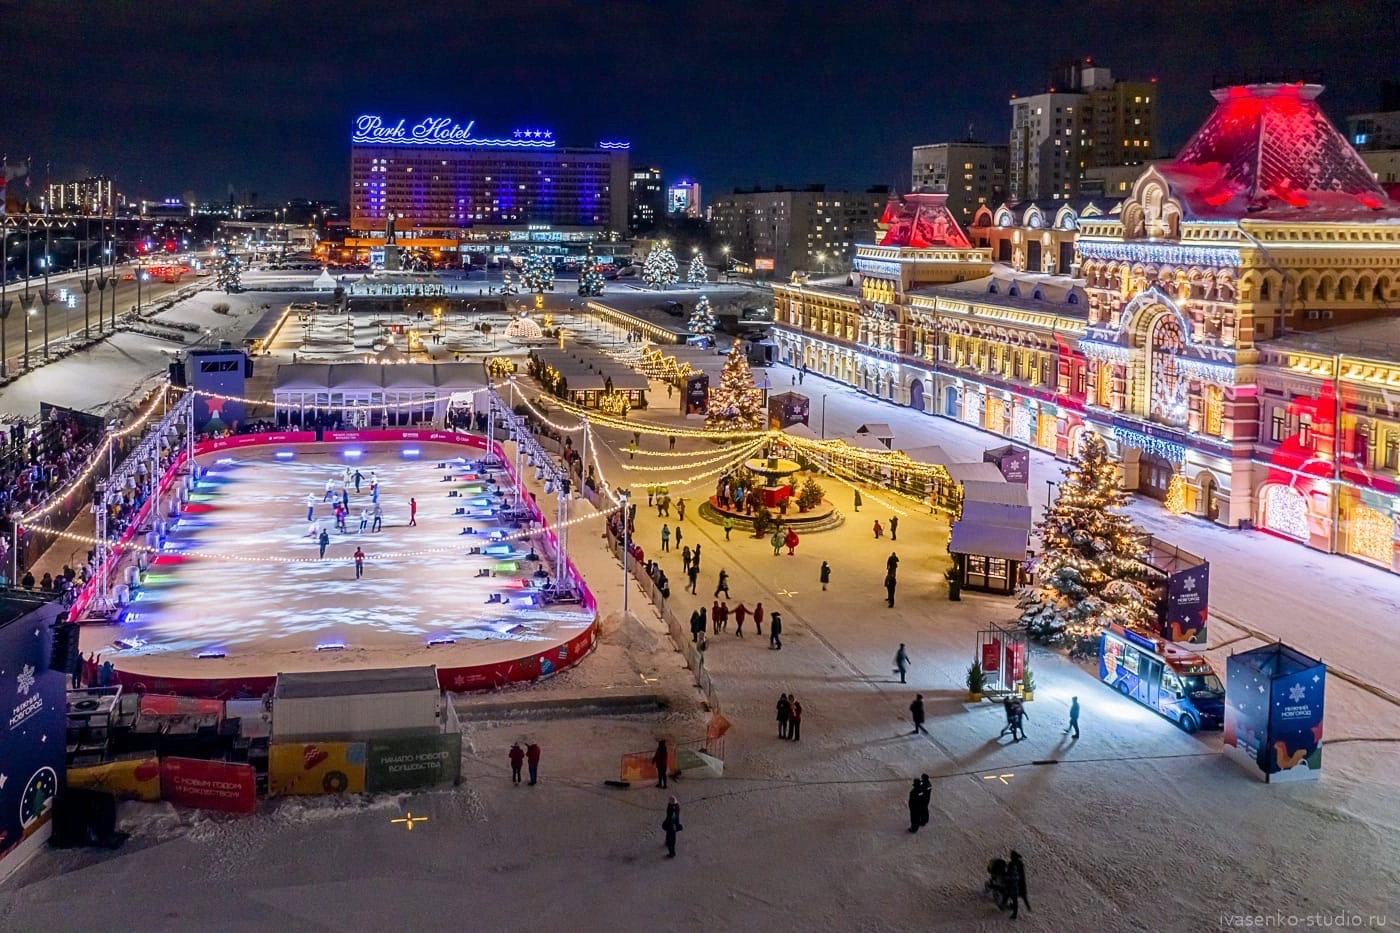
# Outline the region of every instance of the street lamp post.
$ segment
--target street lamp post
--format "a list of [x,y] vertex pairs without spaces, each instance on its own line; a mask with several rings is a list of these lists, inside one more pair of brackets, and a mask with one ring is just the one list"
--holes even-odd
[[1046,479],[1047,487],[1047,494],[1046,507],[1049,508],[1052,504],[1051,497],[1053,488],[1058,485],[1054,480]]
[[44,287],[41,297],[44,313],[44,356],[46,363],[49,359],[49,306],[52,299],[49,282],[51,259],[51,223],[46,219],[44,223],[45,229],[45,254],[43,258],[44,274]]
[[29,275],[31,258],[30,254],[32,234],[32,223],[27,223],[26,227],[25,276],[25,286],[22,303],[25,312],[24,321],[24,356],[23,367],[26,372],[30,367],[30,346],[29,335],[30,323],[29,319],[34,313],[33,300],[31,296]]
[[8,242],[9,226],[0,224],[0,378],[5,378],[8,374],[7,367],[6,328],[12,304],[7,295],[8,275]]
[[623,571],[623,606],[624,614],[628,612],[629,578],[629,567],[630,547],[628,513],[628,505],[630,497],[630,491],[621,489],[618,493],[621,499],[623,539],[622,567]]

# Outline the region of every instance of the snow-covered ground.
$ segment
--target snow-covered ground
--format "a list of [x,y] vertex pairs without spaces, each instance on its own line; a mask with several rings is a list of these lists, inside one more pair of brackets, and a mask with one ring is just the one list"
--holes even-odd
[[[462,788],[363,800],[270,802],[256,818],[226,820],[131,804],[122,813],[135,838],[118,853],[64,852],[43,855],[0,892],[0,929],[344,929],[612,930],[622,928],[759,931],[1005,929],[1007,922],[981,893],[986,861],[1014,846],[1027,857],[1031,909],[1017,923],[1029,930],[1206,930],[1264,924],[1367,927],[1368,917],[1398,922],[1400,822],[1392,802],[1400,791],[1394,705],[1336,678],[1329,679],[1323,775],[1318,783],[1263,785],[1221,755],[1219,733],[1189,735],[1098,683],[1091,670],[1036,648],[1028,661],[1038,683],[1023,743],[997,738],[1003,716],[992,704],[966,705],[962,682],[979,627],[1011,618],[1011,600],[971,593],[955,604],[945,596],[947,520],[905,509],[897,542],[872,540],[870,523],[891,513],[871,489],[859,515],[851,514],[849,489],[827,482],[828,495],[849,519],[833,531],[804,535],[793,557],[686,515],[684,543],[704,546],[698,598],[674,589],[671,609],[681,618],[710,601],[717,572],[728,569],[732,599],[783,612],[783,650],[753,636],[713,635],[705,661],[732,729],[725,739],[723,778],[615,790],[601,783],[617,776],[620,754],[650,750],[658,736],[686,742],[703,728],[685,672],[646,645],[661,630],[635,585],[629,602],[646,627],[606,624],[601,653],[545,687],[588,686],[601,669],[612,688],[634,673],[680,699],[675,712],[579,718],[547,716],[468,719]],[[1397,652],[1376,632],[1388,622],[1384,608],[1332,588],[1349,563],[1280,542],[1279,565],[1243,574],[1258,536],[1205,529],[1240,551],[1199,550],[1213,561],[1212,597],[1264,632],[1292,623],[1285,610],[1307,592],[1313,604],[1296,635],[1353,643],[1358,667],[1391,678]],[[828,437],[874,420],[894,425],[898,444],[941,444],[972,460],[996,438],[868,399],[809,376],[815,427],[824,394]],[[572,550],[608,618],[621,602],[621,572],[591,526],[579,526]],[[539,787],[511,785],[505,755],[512,741],[537,740],[545,751]],[[932,822],[917,835],[907,832],[908,781],[922,772],[933,780]],[[784,742],[774,734],[774,702],[781,691],[795,693],[805,708],[802,741]],[[621,471],[623,433],[598,431],[603,468],[615,482],[643,486],[645,474]],[[668,794],[682,801],[679,858],[665,860],[659,825]],[[662,520],[639,502],[637,541],[655,558]],[[890,550],[902,557],[896,607],[886,608],[881,580]],[[907,708],[916,691],[928,702],[930,736],[910,735]],[[891,658],[902,641],[914,661],[907,685],[891,674]],[[1083,704],[1081,739],[1062,734],[1071,696]],[[640,453],[634,465],[677,464],[652,480],[701,471]],[[707,479],[671,494],[695,500],[713,489]],[[408,812],[429,818],[410,832],[390,821]],[[673,581],[681,580],[679,554],[660,556]],[[1031,489],[1058,468],[1036,460]],[[834,567],[828,591],[817,582],[823,559]],[[1393,577],[1358,566],[1383,591]],[[1209,653],[1222,668],[1228,646]],[[1323,575],[1302,576],[1315,560]]]

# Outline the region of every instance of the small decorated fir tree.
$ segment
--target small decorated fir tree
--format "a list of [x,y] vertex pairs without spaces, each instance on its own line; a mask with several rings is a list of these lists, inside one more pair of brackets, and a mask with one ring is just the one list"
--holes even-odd
[[663,242],[654,246],[648,255],[643,265],[642,276],[646,284],[653,288],[663,289],[679,281],[679,268],[674,255],[669,247]]
[[686,280],[688,285],[702,285],[708,283],[708,272],[702,255],[697,253],[693,258],[688,268]]
[[526,256],[522,266],[521,279],[522,285],[529,291],[540,293],[553,288],[554,280],[554,265],[552,259],[540,253],[536,252]]
[[593,297],[602,296],[604,289],[604,277],[598,266],[591,247],[590,247],[583,267],[580,273],[579,286],[578,290],[580,295],[586,297]]
[[741,347],[735,347],[730,353],[721,372],[718,384],[710,389],[708,414],[705,423],[707,428],[722,431],[749,431],[761,429],[765,420],[762,404],[762,391],[755,386],[752,373]]
[[706,295],[701,295],[698,300],[688,320],[688,329],[691,334],[698,335],[709,335],[714,333],[716,328],[716,318],[710,302]]
[[500,290],[502,295],[514,295],[518,293],[518,289],[513,274],[508,268],[502,274],[502,282]]
[[1086,432],[1060,486],[1057,497],[1038,526],[1043,548],[1036,564],[1036,585],[1023,596],[1021,621],[1033,638],[1054,644],[1065,637],[1091,637],[1113,622],[1147,633],[1155,629],[1155,614],[1143,584],[1141,530],[1120,510],[1128,498],[1119,485],[1118,464],[1110,458],[1105,442],[1097,434]]

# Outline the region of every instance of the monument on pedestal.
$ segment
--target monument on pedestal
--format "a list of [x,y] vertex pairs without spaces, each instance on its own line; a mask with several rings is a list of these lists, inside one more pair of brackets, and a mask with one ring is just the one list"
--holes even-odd
[[400,255],[396,235],[396,215],[389,212],[386,224],[386,234],[383,269],[387,272],[396,272],[401,271]]

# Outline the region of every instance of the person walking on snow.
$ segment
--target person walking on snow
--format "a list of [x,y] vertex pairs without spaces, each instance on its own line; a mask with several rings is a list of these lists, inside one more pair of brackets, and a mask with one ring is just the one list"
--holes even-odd
[[894,605],[894,598],[897,581],[896,576],[893,572],[889,572],[886,577],[884,583],[887,593],[887,604],[891,609]]
[[674,543],[676,548],[680,548],[682,545],[682,531],[679,523],[674,530]]
[[410,519],[409,526],[416,526],[416,517],[417,507],[416,498],[410,497]]
[[908,654],[904,643],[900,643],[896,654],[894,657],[894,672],[899,674],[901,683],[905,683],[907,670],[911,660]]
[[669,552],[671,533],[669,525],[663,524],[660,535],[661,539],[661,548],[663,552]]
[[774,531],[770,537],[769,542],[773,550],[773,556],[778,556],[783,543],[783,536],[781,530],[775,527]]
[[730,541],[730,535],[735,525],[733,518],[726,516],[722,523],[722,529],[723,529],[726,541]]
[[686,501],[683,496],[676,501],[676,507],[678,522],[683,522],[685,513]]
[[668,802],[665,816],[663,820],[662,827],[665,833],[665,842],[668,858],[674,858],[676,854],[677,833],[683,829],[680,819],[680,806],[676,797],[671,796]]
[[373,510],[373,521],[371,531],[378,532],[382,530],[382,523],[383,513],[382,506],[376,503]]
[[923,698],[922,694],[917,694],[915,699],[910,705],[911,716],[914,727],[911,734],[916,734],[921,732],[927,735],[927,731],[924,726],[925,718],[925,712]]
[[657,772],[657,787],[664,788],[668,787],[669,755],[666,739],[660,739],[656,750],[652,758],[652,762]]
[[316,502],[314,495],[309,492],[306,498],[307,510],[307,521],[310,522],[314,520],[314,509]]
[[774,650],[781,650],[782,646],[781,636],[782,630],[782,622],[780,614],[776,611],[772,611],[770,621],[770,648]]
[[862,498],[859,489],[854,489],[854,497],[853,502],[854,508],[854,512],[858,513],[862,504]]
[[916,834],[923,824],[921,811],[922,799],[922,783],[920,779],[914,779],[908,798],[908,807],[910,824],[908,832]]
[[332,501],[334,494],[334,480],[327,480],[325,486],[325,493],[322,501],[327,502]]
[[1028,898],[1025,866],[1021,855],[1016,851],[1012,849],[1007,869],[1007,894],[1009,895],[1012,919],[1018,918],[1019,901],[1025,900],[1026,910],[1030,910]]
[[756,634],[761,637],[762,633],[761,627],[764,619],[763,609],[761,601],[756,603],[753,612],[754,621]]
[[889,527],[891,539],[893,541],[897,540],[897,536],[898,516],[891,516],[889,523]]
[[788,725],[791,713],[791,704],[786,693],[782,693],[777,703],[776,707],[778,727],[778,737],[782,739],[786,739],[788,735]]
[[732,598],[729,591],[727,570],[722,569],[719,574],[717,586],[713,598],[717,598],[720,592],[723,592],[727,598]]
[[880,539],[883,535],[883,528],[878,519],[874,521],[873,528],[873,533],[876,540]]
[[690,568],[691,560],[691,551],[688,545],[681,550],[683,573],[688,573]]
[[826,592],[830,579],[831,573],[829,563],[823,560],[820,570],[820,581],[822,586],[822,590]]
[[320,558],[324,559],[330,541],[330,537],[328,533],[325,529],[322,529],[318,542],[319,544]]
[[696,591],[699,573],[699,569],[698,562],[693,561],[688,571],[689,590],[693,595],[697,595]]
[[341,504],[345,511],[348,513],[349,503],[349,494],[347,489],[343,485],[340,490]]
[[720,628],[720,615],[721,611],[718,599],[713,602],[711,609],[711,617],[714,627],[714,634],[719,634]]
[[355,576],[357,580],[361,578],[363,574],[365,555],[361,547],[357,546],[356,550],[353,555],[355,566]]
[[743,637],[742,631],[744,622],[748,614],[748,610],[741,601],[733,611],[736,621],[736,637]]
[[363,534],[367,530],[369,519],[369,514],[368,509],[362,507],[359,519],[359,533]]
[[1074,740],[1080,738],[1079,727],[1079,722],[1080,706],[1077,696],[1073,696],[1069,712],[1069,724],[1063,732],[1068,735],[1072,729]]
[[887,572],[891,574],[897,573],[897,568],[899,563],[899,559],[896,552],[892,551],[887,561]]
[[535,743],[530,743],[527,748],[526,753],[530,779],[528,783],[532,786],[536,784],[538,779],[538,770],[541,758],[541,750],[539,745]]
[[525,757],[525,752],[520,747],[518,743],[513,743],[508,753],[512,774],[512,780],[514,784],[520,784],[522,780],[522,768]]

